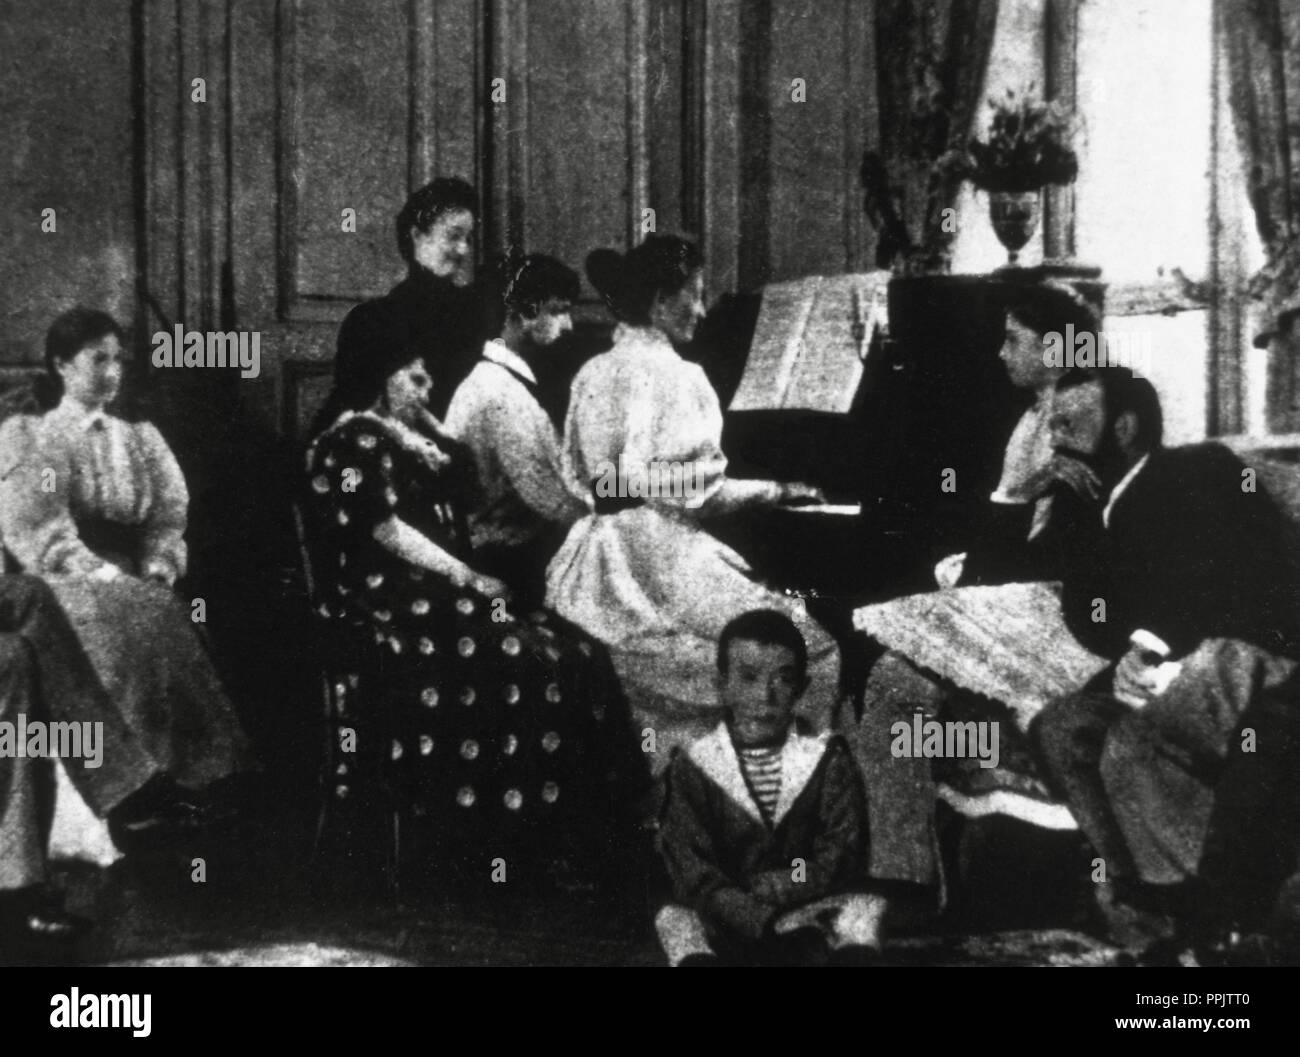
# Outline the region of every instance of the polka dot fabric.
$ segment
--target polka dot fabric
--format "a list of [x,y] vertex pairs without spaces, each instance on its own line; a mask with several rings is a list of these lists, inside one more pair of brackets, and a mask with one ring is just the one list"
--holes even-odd
[[408,794],[435,815],[458,814],[467,822],[484,827],[543,820],[598,794],[624,766],[627,737],[614,737],[612,717],[627,715],[616,677],[604,651],[582,632],[549,613],[537,612],[522,620],[504,615],[491,599],[456,587],[440,575],[412,567],[373,540],[374,527],[395,514],[446,550],[473,565],[456,505],[456,472],[435,472],[377,418],[357,415],[323,435],[311,450],[309,478],[317,567],[334,576],[322,589],[331,617],[353,624],[383,652],[383,693],[391,711],[392,732],[388,754]]

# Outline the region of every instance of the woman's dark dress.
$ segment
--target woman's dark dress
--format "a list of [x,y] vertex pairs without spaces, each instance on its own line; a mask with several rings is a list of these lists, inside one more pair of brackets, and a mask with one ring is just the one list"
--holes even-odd
[[536,612],[521,622],[501,604],[469,589],[457,589],[442,575],[413,566],[374,540],[373,529],[394,514],[450,553],[473,565],[455,503],[465,464],[458,448],[446,445],[452,461],[436,468],[421,448],[423,441],[405,428],[369,413],[348,414],[318,438],[308,455],[316,560],[322,572],[323,615],[355,625],[358,634],[373,641],[382,670],[382,692],[392,714],[390,750],[414,799],[432,816],[486,830],[570,816],[616,795],[624,800],[636,790],[613,787],[626,779],[634,759],[621,691],[602,646],[553,615]]

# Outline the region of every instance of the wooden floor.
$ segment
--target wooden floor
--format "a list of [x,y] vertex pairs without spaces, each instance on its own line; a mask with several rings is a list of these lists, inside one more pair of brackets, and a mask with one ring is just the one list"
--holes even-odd
[[[396,905],[385,890],[382,871],[348,856],[312,857],[310,814],[288,808],[178,846],[125,859],[107,870],[59,863],[54,874],[71,907],[98,922],[74,952],[53,959],[91,964],[227,965],[657,966],[663,963],[649,926],[649,913],[633,899],[614,902],[580,877],[532,882],[508,875],[504,883],[490,883],[485,862],[483,882],[447,887],[417,876]],[[912,922],[888,947],[889,962],[896,965],[1106,965],[1117,952],[1082,932],[1069,900],[1027,906],[1022,890],[1027,873],[1014,865],[1028,854],[1051,862],[1063,849],[1019,847],[1040,837],[1014,828],[1010,844],[1005,832],[987,828],[965,834],[960,853],[971,884],[942,930],[937,924]],[[26,965],[32,956],[10,950],[0,960]],[[204,859],[205,881],[193,881],[195,858]],[[1027,883],[1061,886],[1031,871]]]

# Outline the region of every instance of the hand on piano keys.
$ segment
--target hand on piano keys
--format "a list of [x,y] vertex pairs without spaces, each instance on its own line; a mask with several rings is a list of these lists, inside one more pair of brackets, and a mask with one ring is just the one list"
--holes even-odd
[[780,482],[777,504],[782,507],[800,507],[825,503],[826,497],[823,491],[819,487],[802,482]]
[[782,506],[778,508],[784,511],[801,514],[842,517],[858,517],[862,512],[862,506],[858,503],[814,503],[816,504]]
[[856,516],[861,513],[861,505],[856,503],[830,503],[826,494],[821,488],[800,482],[781,484],[781,497],[778,503],[778,509],[809,513],[842,516]]

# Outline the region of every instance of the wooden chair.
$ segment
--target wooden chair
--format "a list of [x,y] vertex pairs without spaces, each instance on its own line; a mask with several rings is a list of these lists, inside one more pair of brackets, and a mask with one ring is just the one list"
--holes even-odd
[[368,776],[353,754],[342,750],[343,734],[361,724],[365,736],[382,746],[389,746],[391,725],[383,691],[383,652],[368,643],[364,627],[354,627],[334,616],[324,598],[313,565],[306,524],[300,505],[294,502],[292,510],[306,600],[315,630],[314,657],[320,684],[324,742],[324,760],[321,779],[321,800],[313,846],[313,855],[319,857],[327,829],[342,803],[377,799],[387,818],[384,862],[388,892],[394,904],[400,899],[402,792],[390,752],[375,754],[379,772]]

